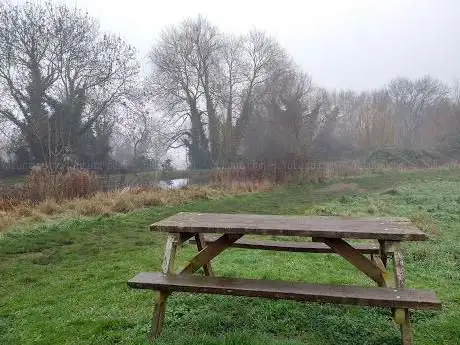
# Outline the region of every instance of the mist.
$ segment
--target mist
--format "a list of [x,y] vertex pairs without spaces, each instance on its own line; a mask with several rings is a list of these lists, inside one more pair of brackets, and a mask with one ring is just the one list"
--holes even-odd
[[[65,166],[78,164],[90,168],[97,166],[107,170],[122,166],[129,169],[158,170],[167,159],[180,169],[209,169],[251,162],[310,161],[338,161],[389,156],[402,161],[408,156],[416,156],[419,161],[457,159],[460,108],[458,50],[454,42],[458,33],[457,2],[389,2],[374,6],[362,1],[309,3],[301,5],[290,1],[281,8],[262,8],[253,4],[241,14],[236,5],[224,10],[213,3],[196,7],[160,5],[152,15],[154,20],[146,18],[148,4],[137,2],[131,4],[77,1],[69,3],[4,4],[1,8],[0,125],[0,158],[4,166],[26,167],[23,171],[37,164]],[[261,15],[252,16],[257,7]]]

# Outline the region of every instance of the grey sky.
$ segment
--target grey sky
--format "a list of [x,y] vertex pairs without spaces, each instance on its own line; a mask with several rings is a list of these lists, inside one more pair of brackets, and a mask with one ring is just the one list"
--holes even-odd
[[225,32],[244,32],[253,27],[267,31],[275,36],[303,69],[311,74],[315,83],[330,88],[351,88],[357,90],[382,86],[395,76],[402,75],[413,77],[429,74],[440,78],[450,84],[454,78],[460,78],[460,0],[345,0],[263,1],[241,0],[224,1],[156,0],[65,0],[69,4],[86,9],[93,16],[99,19],[103,28],[119,34],[139,49],[140,57],[145,57],[158,34],[164,26],[176,23],[187,17],[201,13]]

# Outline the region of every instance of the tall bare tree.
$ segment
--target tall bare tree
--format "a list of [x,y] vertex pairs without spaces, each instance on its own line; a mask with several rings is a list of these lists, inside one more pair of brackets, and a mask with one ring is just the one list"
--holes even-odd
[[[171,125],[178,127],[171,141],[187,147],[193,168],[202,168],[209,167],[211,159],[209,152],[208,140],[205,129],[206,113],[206,108],[209,104],[208,115],[213,113],[214,109],[210,99],[206,102],[205,91],[210,97],[211,93],[209,86],[210,77],[209,70],[212,59],[210,55],[214,44],[213,40],[214,34],[212,27],[200,17],[196,21],[186,20],[178,26],[171,26],[163,31],[159,40],[152,50],[150,56],[153,67],[151,79],[151,87],[153,95],[159,108],[171,121]],[[207,83],[206,92],[203,88],[203,82]],[[187,126],[190,121],[190,128]]]
[[244,37],[241,50],[241,56],[239,64],[241,75],[236,80],[241,81],[240,92],[236,97],[232,97],[232,102],[236,101],[239,105],[238,114],[232,130],[230,156],[230,160],[235,160],[240,145],[253,114],[256,98],[262,93],[268,91],[267,87],[270,82],[286,71],[290,67],[290,63],[284,51],[275,39],[264,32],[256,31],[252,31]]
[[7,96],[6,101],[0,105],[0,115],[15,125],[22,133],[35,160],[41,162],[60,161],[64,153],[69,151],[77,155],[82,154],[80,137],[94,131],[95,125],[103,114],[108,115],[111,106],[122,101],[123,97],[136,81],[138,66],[133,48],[116,36],[102,33],[97,22],[86,14],[79,10],[48,2],[43,4],[27,3],[20,5],[1,5],[0,10],[0,87]]
[[241,100],[239,96],[243,93],[244,85],[243,68],[245,67],[242,57],[245,37],[241,36],[227,36],[223,37],[223,44],[220,53],[219,75],[222,77],[218,79],[219,96],[218,100],[224,114],[221,119],[222,123],[222,145],[221,147],[222,163],[228,162],[231,158],[233,145],[232,143],[233,129],[241,104]]
[[399,145],[405,148],[412,148],[414,144],[419,129],[430,108],[434,108],[448,96],[448,88],[441,82],[428,76],[424,77],[413,81],[407,78],[397,78],[391,81],[388,87],[388,91],[392,99],[395,109],[395,120],[397,131],[397,141]]
[[[294,71],[294,66],[285,52],[274,38],[263,32],[254,30],[243,36],[235,37],[222,34],[204,18],[187,19],[179,25],[170,27],[164,31],[151,53],[153,72],[151,78],[151,89],[161,112],[165,113],[176,130],[173,138],[187,147],[193,168],[209,167],[211,163],[228,163],[236,160],[241,149],[249,125],[256,117],[255,113],[267,110],[263,102],[270,102],[268,95],[285,94],[284,102],[290,102],[291,112],[296,102],[299,109],[294,112],[300,116],[302,106],[299,102],[303,95],[300,89],[305,88],[307,79]],[[275,88],[282,83],[291,88],[289,96],[282,87]]]

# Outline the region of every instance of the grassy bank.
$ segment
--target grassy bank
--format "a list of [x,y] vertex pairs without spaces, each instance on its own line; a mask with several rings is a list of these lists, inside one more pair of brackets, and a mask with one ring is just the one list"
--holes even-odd
[[[125,282],[139,271],[160,269],[165,236],[148,231],[148,224],[180,211],[204,211],[208,212],[386,216],[409,216],[429,233],[431,240],[421,243],[408,243],[405,247],[407,286],[433,288],[443,303],[443,311],[415,312],[413,324],[416,345],[458,344],[460,330],[460,170],[441,170],[378,174],[326,184],[300,184],[259,193],[193,200],[172,205],[159,205],[132,212],[80,219],[66,218],[52,224],[39,224],[26,233],[9,232],[0,241],[0,344],[148,344],[146,337],[152,310],[152,292],[128,290]],[[378,309],[204,295],[175,294],[169,300],[164,331],[156,344],[237,344],[292,345],[399,344],[399,330],[392,324],[390,311]],[[217,258],[213,267],[217,275],[297,280],[371,285],[370,281],[341,259],[332,255],[300,254],[231,249]],[[185,245],[179,252],[178,265],[193,253],[193,249]]]
[[53,198],[48,198],[42,201],[33,203],[29,200],[23,200],[5,209],[0,208],[0,234],[7,231],[28,228],[32,225],[38,223],[48,223],[57,219],[83,217],[106,216],[117,213],[126,213],[146,207],[171,205],[175,205],[195,200],[212,200],[230,195],[263,191],[272,188],[268,180],[255,183],[245,182],[211,186],[189,186],[177,189],[147,188],[128,188],[107,192],[98,192],[90,196],[57,201]]

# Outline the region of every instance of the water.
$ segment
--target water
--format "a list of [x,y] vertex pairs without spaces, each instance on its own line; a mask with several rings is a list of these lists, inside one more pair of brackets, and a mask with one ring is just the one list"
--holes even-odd
[[165,189],[169,188],[174,189],[180,188],[185,186],[188,185],[189,181],[189,179],[185,178],[179,178],[181,179],[164,180],[159,182],[158,184],[160,188],[164,188]]

